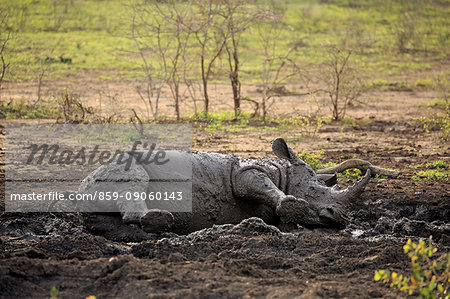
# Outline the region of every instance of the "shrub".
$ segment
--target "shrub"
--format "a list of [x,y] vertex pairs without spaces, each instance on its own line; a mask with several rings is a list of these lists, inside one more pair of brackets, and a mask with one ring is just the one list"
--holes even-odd
[[432,256],[437,252],[437,248],[432,245],[432,238],[431,235],[427,246],[425,241],[421,239],[418,243],[413,243],[410,238],[403,247],[404,251],[411,258],[411,276],[403,275],[396,272],[391,272],[388,270],[376,270],[374,277],[375,281],[381,281],[385,283],[390,283],[390,288],[396,288],[410,295],[417,294],[419,298],[450,298],[449,290],[450,276],[450,252],[443,254],[438,258]]
[[427,134],[433,131],[438,131],[439,137],[444,141],[450,141],[450,102],[445,102],[445,110],[443,113],[439,113],[432,117],[427,118],[423,117],[418,119],[418,124],[423,127]]

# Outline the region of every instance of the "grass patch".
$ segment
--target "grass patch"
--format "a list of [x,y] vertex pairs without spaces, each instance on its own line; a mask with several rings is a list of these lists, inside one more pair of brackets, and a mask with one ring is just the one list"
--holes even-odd
[[313,170],[316,170],[321,169],[335,165],[326,164],[322,162],[323,155],[323,151],[316,153],[310,153],[303,151],[297,154],[299,158],[312,167]]
[[440,138],[445,141],[450,141],[450,105],[447,101],[446,105],[445,112],[436,114],[434,117],[424,118],[419,118],[419,124],[421,124],[427,133],[434,131],[438,132]]
[[0,114],[7,119],[21,119],[50,118],[56,118],[60,115],[58,106],[55,101],[49,101],[43,100],[36,105],[32,105],[28,103],[25,99],[20,99],[18,100],[12,100],[7,103],[3,103],[0,107]]
[[67,123],[87,123],[91,121],[90,118],[95,112],[93,108],[85,106],[82,100],[72,95],[69,88],[67,88],[61,97],[52,99],[41,99],[32,104],[24,98],[17,100],[12,100],[7,103],[0,103],[0,115],[7,119],[56,119],[58,123],[60,121]]
[[426,163],[425,167],[428,169],[445,169],[449,168],[449,165],[444,162],[440,160],[439,161]]
[[431,180],[439,182],[441,181],[443,182],[450,183],[450,171],[442,171],[438,169],[428,169],[430,170],[421,171],[417,171],[413,177],[412,175],[412,179],[416,181],[427,180]]
[[305,138],[313,138],[316,134],[322,125],[322,120],[303,116],[280,118],[268,118],[265,123],[260,117],[252,117],[251,114],[241,111],[237,117],[234,116],[234,111],[228,110],[224,110],[224,111],[204,113],[205,112],[198,112],[191,115],[188,119],[188,121],[197,122],[205,124],[204,130],[210,133],[213,133],[217,131],[230,132],[255,131],[256,130],[261,131],[290,132],[294,130],[297,132],[301,133],[300,140],[305,140]]
[[378,79],[376,80],[375,80],[365,84],[364,87],[370,90],[389,91],[411,91],[412,87],[406,82],[390,81],[382,79]]
[[449,107],[449,103],[446,100],[442,99],[438,99],[440,100],[436,100],[430,103],[424,103],[419,105],[419,107],[430,108],[434,108],[442,110],[445,110],[448,105]]
[[207,124],[206,131],[212,133],[218,130],[227,131],[232,131],[237,129],[241,129],[247,127],[251,118],[249,114],[242,112],[235,118],[234,111],[221,111],[219,112],[208,112],[210,113],[199,112],[192,114],[189,118],[189,120],[202,122]]

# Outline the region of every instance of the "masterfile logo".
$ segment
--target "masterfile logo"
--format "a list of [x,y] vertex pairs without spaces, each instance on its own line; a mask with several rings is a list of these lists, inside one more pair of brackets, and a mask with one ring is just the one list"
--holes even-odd
[[[51,210],[55,202],[65,202],[57,205],[58,211],[117,212],[117,207],[127,203],[131,210],[141,211],[143,202],[150,208],[164,209],[176,212],[182,212],[191,210],[192,174],[192,165],[187,157],[191,150],[192,130],[190,125],[169,124],[171,125],[145,124],[138,128],[133,125],[107,124],[103,125],[75,124],[46,124],[42,125],[6,125],[5,184],[5,212],[46,212]],[[188,153],[180,156],[174,153]]]

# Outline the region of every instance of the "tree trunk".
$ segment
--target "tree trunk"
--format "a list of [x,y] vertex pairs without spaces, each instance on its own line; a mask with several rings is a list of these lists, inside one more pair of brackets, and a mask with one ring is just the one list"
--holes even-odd
[[209,97],[207,89],[208,88],[207,85],[208,85],[207,80],[207,75],[205,72],[204,58],[202,55],[201,60],[201,71],[203,87],[204,100],[205,106],[204,104],[204,109],[205,117],[208,113],[209,107]]

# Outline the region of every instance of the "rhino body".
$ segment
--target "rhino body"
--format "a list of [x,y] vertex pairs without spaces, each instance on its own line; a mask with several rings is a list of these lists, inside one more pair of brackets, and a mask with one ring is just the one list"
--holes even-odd
[[[82,183],[78,192],[92,192],[99,189],[99,182],[127,179],[130,183],[118,187],[118,192],[137,191],[151,192],[152,184],[145,183],[168,175],[175,180],[192,179],[192,212],[171,212],[155,209],[149,209],[145,201],[135,202],[117,201],[117,210],[121,212],[123,221],[127,223],[139,223],[147,232],[170,231],[178,233],[187,233],[217,224],[236,223],[251,217],[258,217],[268,224],[280,226],[295,226],[299,224],[307,226],[344,226],[348,221],[344,213],[345,203],[359,194],[367,183],[371,171],[351,190],[340,191],[337,185],[330,187],[335,182],[335,178],[317,176],[310,166],[298,158],[282,139],[278,139],[273,142],[274,153],[281,159],[246,159],[233,155],[199,152],[166,151],[166,157],[172,161],[182,161],[192,164],[192,178],[172,167],[149,164],[132,164],[130,170],[124,170],[124,165],[113,162],[101,166],[87,177]],[[139,152],[127,152],[134,160]],[[136,204],[140,204],[139,212],[136,212]],[[134,204],[132,213],[129,204]]]

